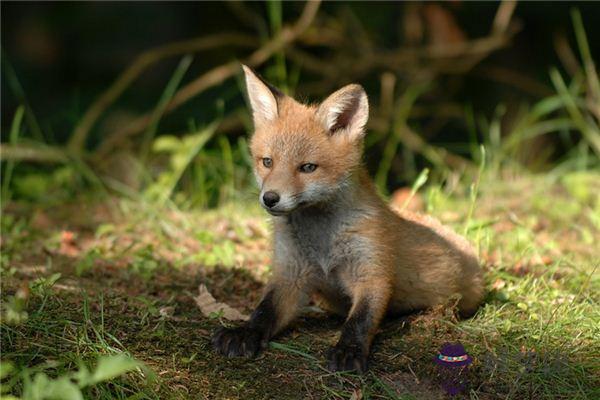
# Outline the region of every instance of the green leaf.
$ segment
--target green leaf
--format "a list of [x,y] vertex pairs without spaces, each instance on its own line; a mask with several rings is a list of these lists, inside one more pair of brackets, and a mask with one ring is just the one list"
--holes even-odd
[[25,389],[23,395],[24,398],[30,400],[43,400],[46,392],[49,381],[48,377],[43,373],[37,373],[34,378],[30,385],[25,384]]
[[92,376],[90,372],[86,366],[82,364],[80,364],[78,371],[73,374],[73,379],[78,382],[78,387],[83,388],[90,385],[92,380]]
[[39,173],[31,173],[14,181],[16,192],[21,196],[31,200],[37,200],[47,195],[50,182],[47,175]]
[[69,378],[65,377],[61,377],[56,380],[48,382],[46,390],[44,396],[44,398],[55,400],[83,400],[83,396],[80,390]]
[[100,357],[98,364],[91,377],[90,384],[93,384],[113,379],[130,371],[134,370],[140,366],[138,362],[123,354],[116,355]]
[[579,171],[564,175],[560,181],[571,195],[581,202],[590,204],[600,190],[600,183],[597,177],[597,174],[591,172]]
[[97,238],[113,233],[115,230],[115,225],[114,225],[110,223],[106,223],[99,225],[98,228],[97,227],[95,234]]
[[171,135],[164,135],[157,138],[154,142],[152,147],[154,152],[175,152],[181,147],[181,143],[180,139],[175,136]]
[[0,379],[3,379],[10,375],[14,370],[14,366],[11,362],[7,361],[1,361],[0,364]]

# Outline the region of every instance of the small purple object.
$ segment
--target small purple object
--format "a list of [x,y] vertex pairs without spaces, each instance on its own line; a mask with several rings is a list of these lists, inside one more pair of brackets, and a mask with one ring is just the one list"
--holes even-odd
[[449,395],[454,396],[464,391],[467,386],[467,373],[466,375],[467,366],[472,363],[472,358],[466,352],[462,344],[458,343],[445,343],[440,351],[434,358],[435,363],[443,367],[440,371],[441,385]]
[[453,344],[451,343],[445,343],[439,353],[433,360],[438,364],[447,367],[454,367],[468,365],[472,363],[472,359],[466,352],[462,344],[458,343]]

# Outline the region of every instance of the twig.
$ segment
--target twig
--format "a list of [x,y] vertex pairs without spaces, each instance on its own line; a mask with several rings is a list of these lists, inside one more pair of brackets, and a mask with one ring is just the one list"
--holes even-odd
[[[263,63],[276,52],[292,42],[310,26],[316,15],[320,5],[320,0],[308,0],[299,18],[293,26],[283,28],[280,34],[269,41],[250,55],[244,62],[248,65],[255,67]],[[214,68],[200,76],[179,90],[167,106],[166,112],[172,111],[207,89],[219,84],[238,73],[240,66],[239,61],[235,60]],[[151,121],[151,112],[140,117],[124,128],[113,133],[99,148],[96,157],[101,158],[110,152],[116,143],[120,142],[124,138],[136,134],[144,130]]]
[[232,0],[224,2],[225,4],[237,19],[242,23],[247,26],[256,30],[261,38],[268,38],[268,28],[266,23],[262,17],[258,13],[254,12],[251,8],[247,7],[243,1],[237,0]]
[[390,72],[384,72],[381,76],[380,81],[381,89],[380,104],[380,108],[381,114],[389,119],[393,111],[394,97],[395,88],[397,79],[395,75]]
[[530,77],[515,70],[498,66],[489,65],[478,69],[477,67],[474,73],[484,78],[512,86],[525,92],[541,98],[552,95],[554,92],[545,85]]
[[505,33],[508,28],[518,1],[512,0],[504,0],[500,4],[492,25],[492,35],[501,35]]
[[62,163],[66,162],[68,158],[63,150],[54,147],[46,146],[29,146],[22,144],[17,144],[11,145],[3,143],[4,144],[0,144],[0,158],[3,161],[22,161],[45,162],[51,162]]
[[337,76],[339,72],[335,64],[322,59],[313,55],[294,46],[290,46],[286,51],[286,55],[293,61],[294,61],[304,69],[328,77],[333,78]]
[[145,52],[138,56],[134,61],[116,80],[110,87],[103,92],[100,96],[87,110],[75,128],[68,145],[69,149],[75,152],[80,152],[84,146],[90,130],[105,110],[151,65],[168,57],[201,51],[228,45],[245,46],[255,46],[257,41],[244,35],[228,33],[171,43]]

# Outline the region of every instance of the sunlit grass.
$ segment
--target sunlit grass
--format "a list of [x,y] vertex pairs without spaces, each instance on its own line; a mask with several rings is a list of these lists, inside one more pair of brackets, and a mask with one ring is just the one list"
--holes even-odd
[[[472,155],[460,168],[448,168],[439,149],[425,143],[420,155],[429,167],[416,173],[413,150],[403,146],[407,134],[413,134],[409,116],[414,102],[429,88],[425,85],[410,86],[397,100],[390,130],[369,135],[367,151],[379,144],[383,156],[375,171],[375,182],[385,194],[396,154],[403,150],[413,195],[423,198],[424,210],[466,235],[474,245],[485,269],[487,299],[473,319],[458,321],[449,307],[384,324],[375,344],[370,373],[364,376],[330,373],[324,368],[323,353],[334,341],[341,321],[321,315],[304,318],[287,333],[273,341],[266,355],[252,361],[221,359],[212,352],[209,342],[210,331],[219,325],[218,318],[202,317],[191,299],[202,283],[220,300],[249,313],[258,298],[270,270],[269,225],[257,202],[246,138],[233,139],[215,134],[221,119],[201,125],[193,121],[187,130],[176,135],[159,134],[161,116],[192,60],[184,57],[165,87],[140,146],[120,172],[128,172],[132,182],[123,182],[104,170],[90,169],[87,159],[66,149],[52,148],[53,168],[37,168],[11,160],[3,164],[1,284],[2,394],[38,400],[58,389],[81,393],[87,398],[187,398],[206,393],[218,398],[295,398],[300,393],[317,398],[413,398],[425,398],[440,395],[431,358],[444,341],[460,341],[475,359],[468,396],[474,399],[501,398],[593,399],[599,397],[600,377],[600,251],[600,175],[598,122],[589,100],[598,97],[598,81],[579,14],[572,16],[584,68],[569,81],[555,68],[548,73],[557,93],[524,108],[510,127],[503,125],[504,105],[491,118],[464,112],[474,140],[464,146]],[[14,72],[9,68],[9,85],[24,104],[13,117],[9,144],[33,144],[33,151],[49,150]],[[531,150],[531,140],[543,135],[557,135],[573,144],[568,155],[536,175],[522,166],[522,156]],[[268,73],[291,93],[300,72],[286,69],[285,51],[278,52]],[[268,7],[272,36],[282,29],[281,3],[272,1]],[[104,360],[117,360],[113,375],[91,378]]]

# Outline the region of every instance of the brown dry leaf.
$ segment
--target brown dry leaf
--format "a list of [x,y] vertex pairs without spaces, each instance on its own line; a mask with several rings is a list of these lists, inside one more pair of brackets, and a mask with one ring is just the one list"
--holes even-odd
[[535,254],[537,255],[532,256],[530,260],[529,261],[530,264],[535,265],[542,265],[547,266],[553,263],[554,261],[555,260],[551,257],[546,255],[541,255]]
[[506,282],[505,281],[501,279],[497,279],[492,285],[492,289],[496,290],[500,290],[506,286]]
[[166,307],[161,307],[159,310],[159,315],[162,317],[169,318],[173,317],[174,311],[175,311],[175,307],[171,306],[164,306]]
[[538,267],[551,265],[554,261],[554,258],[546,255],[535,255],[528,258],[524,258],[516,262],[512,269],[512,273],[518,276],[523,276],[530,273],[535,272],[533,267]]
[[521,260],[516,262],[514,266],[512,268],[512,273],[515,275],[519,276],[523,276],[531,272],[530,271],[529,265],[525,260]]
[[61,236],[59,253],[63,255],[71,257],[75,257],[79,255],[80,251],[79,247],[77,245],[75,240],[76,236],[74,232],[65,230],[61,232]]
[[351,400],[362,400],[363,398],[362,390],[360,388],[358,389],[354,389],[354,390],[350,399]]
[[234,321],[235,320],[240,320],[247,321],[250,317],[224,303],[217,302],[216,300],[208,290],[206,286],[202,284],[199,287],[199,294],[194,299],[202,314],[207,317],[212,313],[222,313],[222,317],[228,320]]

